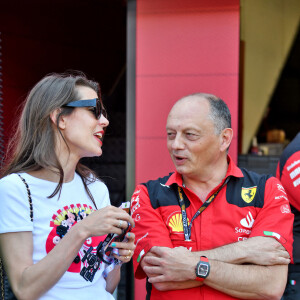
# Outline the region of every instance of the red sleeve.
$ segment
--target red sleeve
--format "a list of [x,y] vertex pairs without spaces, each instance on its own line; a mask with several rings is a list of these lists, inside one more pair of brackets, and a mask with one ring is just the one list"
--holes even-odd
[[286,162],[282,171],[282,174],[280,179],[279,168],[277,168],[277,170],[276,177],[279,178],[287,193],[290,202],[292,206],[294,206],[299,212],[300,210],[300,151],[293,153]]
[[173,248],[173,246],[169,236],[169,232],[159,212],[159,208],[154,210],[151,204],[147,189],[144,185],[138,185],[132,197],[131,202],[131,215],[135,222],[135,226],[132,231],[135,233],[136,237],[135,239],[136,247],[133,257],[133,263],[135,275],[136,279],[141,279],[146,277],[146,275],[140,266],[140,262],[142,257],[154,246],[162,246],[166,247]]
[[259,212],[256,219],[250,236],[270,236],[276,238],[288,252],[291,258],[291,262],[293,262],[292,252],[293,236],[293,226],[294,216],[291,212],[288,200],[286,193],[279,180],[274,177],[272,177],[267,180],[265,190],[264,201],[264,205]]
[[280,163],[278,162],[276,170],[276,178],[280,180]]

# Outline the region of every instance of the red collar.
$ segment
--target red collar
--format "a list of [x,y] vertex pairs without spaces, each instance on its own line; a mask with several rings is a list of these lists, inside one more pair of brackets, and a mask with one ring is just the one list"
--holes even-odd
[[[233,161],[231,157],[228,155],[227,154],[228,167],[226,175],[224,179],[220,184],[222,184],[225,179],[229,176],[238,177],[242,177],[244,176],[242,172]],[[176,171],[170,176],[170,177],[166,183],[165,185],[171,186],[174,182],[175,183],[181,187],[183,187],[182,184],[182,175]]]

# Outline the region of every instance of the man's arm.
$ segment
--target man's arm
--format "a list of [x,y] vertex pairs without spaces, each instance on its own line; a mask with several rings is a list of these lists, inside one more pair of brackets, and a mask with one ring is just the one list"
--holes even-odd
[[263,266],[255,265],[238,265],[225,263],[217,261],[211,261],[211,272],[205,281],[205,284],[217,290],[235,297],[243,299],[280,299],[284,291],[286,285],[288,266],[286,265]]
[[[232,296],[244,299],[278,299],[284,291],[287,273],[287,265],[262,266],[256,265],[239,265],[210,259],[211,269],[209,276],[205,279],[204,284]],[[202,252],[189,252],[185,247],[180,247],[172,249],[161,247],[153,247],[148,255],[143,258],[142,265],[143,269],[149,277],[149,282],[153,284],[157,289],[162,290],[181,289],[195,287],[203,284],[195,280],[195,268]],[[237,245],[240,243],[236,243],[229,246],[227,250]],[[221,250],[217,247],[217,251]]]
[[143,185],[138,185],[132,197],[131,202],[131,211],[132,217],[135,221],[135,227],[131,230],[135,234],[136,248],[133,255],[133,263],[135,275],[136,279],[141,279],[146,277],[146,275],[141,267],[140,261],[145,254],[154,246],[161,246],[166,247],[173,248],[168,229],[163,221],[162,217],[158,210],[153,209],[149,197],[147,188]]
[[198,257],[203,256],[216,260],[229,263],[238,264],[244,264],[244,263],[260,265],[286,265],[290,263],[290,255],[282,245],[274,238],[268,237],[256,236],[258,237],[253,237],[246,240],[222,246],[214,249],[203,251],[198,252],[194,252]]

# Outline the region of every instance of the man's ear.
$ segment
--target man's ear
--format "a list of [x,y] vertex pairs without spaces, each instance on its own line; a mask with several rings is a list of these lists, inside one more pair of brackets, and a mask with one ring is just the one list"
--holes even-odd
[[65,129],[66,123],[65,116],[63,115],[59,116],[61,112],[61,110],[62,109],[58,108],[56,109],[52,112],[50,114],[50,118],[53,123],[55,126],[56,128],[57,122],[58,117],[59,119],[58,125],[60,129]]
[[230,128],[225,128],[221,133],[220,138],[221,136],[221,141],[220,150],[222,151],[226,151],[230,145],[233,137],[233,130]]

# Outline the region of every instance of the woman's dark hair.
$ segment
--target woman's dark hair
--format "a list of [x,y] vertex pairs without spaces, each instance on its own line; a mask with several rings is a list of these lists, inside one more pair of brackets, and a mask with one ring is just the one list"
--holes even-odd
[[[54,197],[58,192],[60,195],[64,178],[64,172],[55,151],[55,131],[53,127],[53,123],[50,118],[50,114],[60,107],[60,112],[57,118],[56,127],[63,139],[62,134],[58,126],[59,118],[64,115],[72,114],[73,108],[63,106],[72,101],[79,100],[78,87],[83,86],[93,89],[101,101],[101,94],[99,84],[88,79],[83,73],[73,74],[69,74],[65,73],[61,74],[54,73],[45,77],[36,84],[29,93],[25,102],[16,131],[9,143],[6,156],[6,161],[1,171],[1,178],[12,173],[34,171],[44,168],[50,169],[60,175],[60,179],[56,188],[49,198]],[[96,176],[94,172],[79,162],[76,167],[76,171],[81,178],[88,194],[95,205],[93,197],[90,192],[87,185],[96,180]]]

